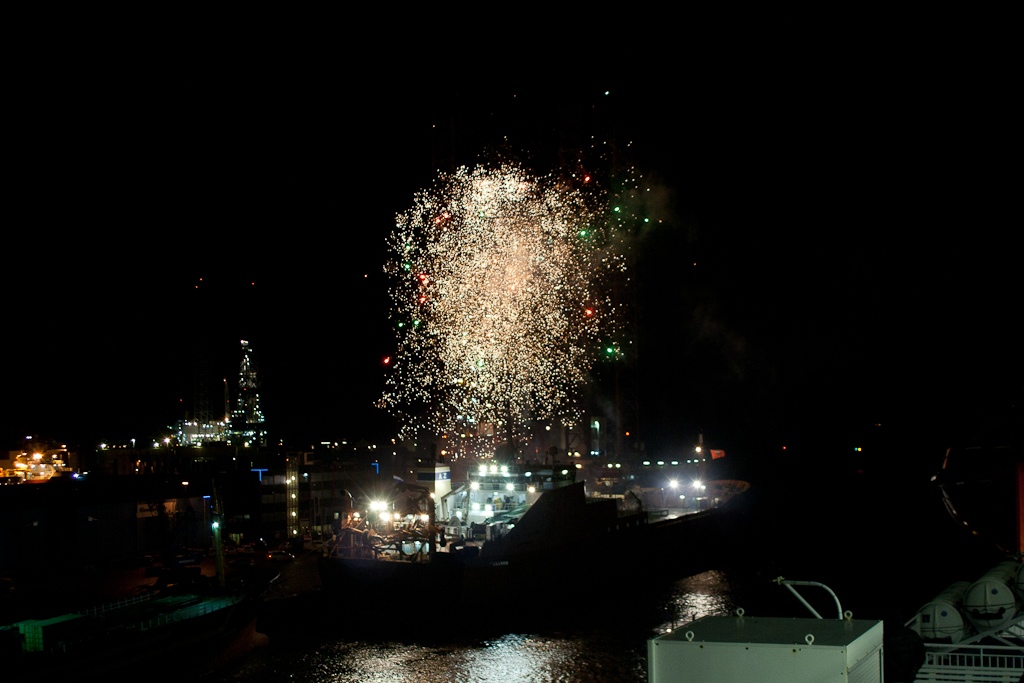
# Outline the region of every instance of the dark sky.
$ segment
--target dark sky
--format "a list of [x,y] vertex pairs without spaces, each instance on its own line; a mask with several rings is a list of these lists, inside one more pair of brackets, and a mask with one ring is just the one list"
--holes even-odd
[[[867,59],[853,51],[774,59],[764,54],[667,60],[657,68],[487,80],[423,76],[384,69],[341,77],[325,65],[228,58],[203,63],[162,55],[136,61],[109,54],[52,64],[17,80],[9,106],[13,169],[3,251],[5,346],[0,374],[4,447],[27,433],[86,443],[101,439],[147,438],[182,416],[192,400],[195,360],[204,356],[223,377],[236,373],[239,339],[252,340],[263,375],[265,412],[285,442],[360,437],[389,427],[388,418],[372,406],[384,386],[380,359],[391,347],[383,266],[386,234],[437,169],[478,162],[484,151],[505,148],[543,171],[589,132],[615,141],[618,163],[634,163],[657,187],[664,222],[638,242],[636,284],[640,338],[635,383],[642,431],[651,450],[686,447],[700,428],[726,448],[755,450],[806,434],[840,434],[873,421],[896,423],[940,442],[962,425],[974,426],[1021,400],[1018,222],[1008,208],[1016,160],[1008,91],[979,55],[968,58],[952,49],[928,59],[901,49]],[[210,404],[221,402],[221,387],[213,386]]]

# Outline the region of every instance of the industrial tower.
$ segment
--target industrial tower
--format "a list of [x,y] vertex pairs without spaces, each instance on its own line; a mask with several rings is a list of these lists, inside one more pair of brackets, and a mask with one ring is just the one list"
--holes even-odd
[[266,445],[265,419],[260,406],[258,373],[252,350],[248,341],[241,339],[241,358],[238,385],[238,392],[235,409],[231,412],[229,436],[230,440],[240,445]]

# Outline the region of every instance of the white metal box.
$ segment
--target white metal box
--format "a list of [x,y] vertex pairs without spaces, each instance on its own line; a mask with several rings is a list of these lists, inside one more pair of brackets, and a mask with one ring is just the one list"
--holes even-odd
[[760,683],[880,683],[883,679],[883,622],[871,620],[831,620],[804,618],[772,618],[741,616],[710,616],[696,620],[665,635],[648,640],[648,683],[734,683],[738,681],[756,681]]

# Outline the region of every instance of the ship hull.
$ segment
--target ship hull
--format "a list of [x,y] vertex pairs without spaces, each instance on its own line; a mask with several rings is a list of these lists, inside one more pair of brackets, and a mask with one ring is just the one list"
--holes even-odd
[[505,536],[477,547],[453,547],[416,561],[388,560],[323,556],[319,560],[321,593],[349,610],[362,612],[363,617],[390,614],[406,605],[428,601],[453,609],[487,606],[502,610],[506,615],[576,595],[605,592],[610,584],[637,588],[698,573],[712,567],[728,527],[729,511],[722,507],[652,522],[644,512],[621,516],[612,508],[584,500],[581,486],[546,493],[516,528]]
[[[113,679],[133,677],[197,677],[217,669],[253,648],[265,643],[267,638],[255,630],[261,604],[260,591],[236,595],[207,596],[178,594],[97,614],[72,614],[45,620],[45,624],[64,625],[63,629],[38,629],[38,646],[35,651],[9,652],[4,680],[13,683],[53,678],[64,681],[95,680],[97,676]],[[7,627],[9,631],[25,630],[21,638],[23,649],[33,636],[34,619]],[[189,604],[183,609],[172,605]]]

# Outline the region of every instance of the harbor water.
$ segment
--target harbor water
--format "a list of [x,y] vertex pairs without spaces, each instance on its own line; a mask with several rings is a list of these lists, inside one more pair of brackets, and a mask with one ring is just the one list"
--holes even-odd
[[726,571],[711,570],[667,584],[663,590],[645,591],[637,601],[609,586],[609,596],[567,595],[564,604],[552,605],[528,624],[502,624],[502,614],[489,611],[485,604],[474,614],[437,614],[411,605],[408,614],[395,614],[395,627],[363,629],[346,621],[345,614],[327,610],[304,613],[300,628],[289,618],[289,626],[266,624],[267,642],[236,662],[203,678],[216,683],[232,681],[326,683],[330,682],[397,683],[547,681],[556,682],[599,681],[621,683],[646,681],[646,641],[689,619],[705,615],[732,613],[743,600],[743,592]]
[[[207,683],[292,681],[305,683],[378,682],[571,682],[644,683],[647,679],[647,641],[702,616],[733,616],[740,607],[747,616],[814,616],[778,579],[821,582],[835,594],[812,587],[798,591],[822,618],[832,619],[849,610],[854,618],[884,621],[887,682],[909,681],[905,673],[916,654],[905,625],[923,605],[953,580],[973,580],[998,557],[959,533],[937,503],[906,495],[884,507],[869,505],[877,491],[845,489],[837,499],[832,488],[826,502],[774,497],[770,506],[759,503],[750,510],[750,525],[732,531],[716,548],[654,547],[625,575],[610,581],[604,590],[574,591],[572,577],[558,577],[565,586],[564,598],[538,606],[529,618],[512,620],[497,607],[484,604],[471,611],[446,609],[443,591],[427,596],[410,595],[407,609],[365,623],[338,604],[324,602],[314,594],[276,610],[257,625],[266,638],[244,656],[203,677]],[[657,583],[644,575],[646,562],[680,560],[697,555],[707,558],[706,566]]]

